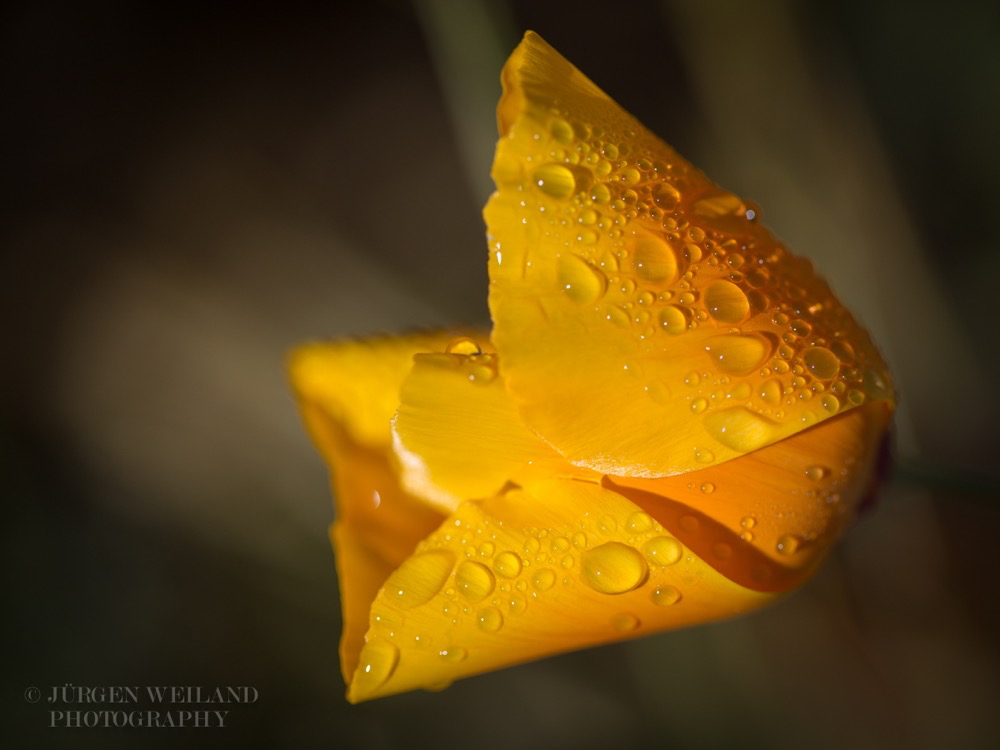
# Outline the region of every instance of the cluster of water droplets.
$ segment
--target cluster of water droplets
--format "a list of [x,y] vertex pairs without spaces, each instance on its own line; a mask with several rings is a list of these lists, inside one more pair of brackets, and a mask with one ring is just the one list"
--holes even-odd
[[[421,542],[414,554],[391,574],[374,606],[356,678],[362,691],[373,690],[388,680],[409,650],[419,649],[449,663],[464,662],[470,655],[468,642],[461,637],[471,626],[485,634],[498,634],[529,610],[561,595],[560,591],[582,585],[613,602],[615,596],[639,590],[657,607],[674,606],[683,600],[678,579],[696,585],[695,575],[670,576],[670,583],[663,580],[663,571],[683,563],[685,547],[648,515],[640,510],[621,520],[608,515],[593,518],[588,512],[571,528],[528,528],[522,542],[511,544],[502,523],[484,515],[474,502],[461,506],[454,520]],[[422,634],[407,627],[407,612],[428,604],[439,608],[444,620]],[[639,615],[624,605],[609,616],[606,626],[610,632],[638,631],[643,624]]]
[[[654,401],[683,397],[714,437],[734,450],[747,451],[773,441],[773,427],[791,418],[809,425],[851,406],[889,396],[884,367],[867,336],[833,296],[825,282],[816,277],[809,262],[789,254],[759,222],[760,209],[716,187],[667,147],[636,125],[598,116],[601,126],[570,121],[564,113],[553,109],[543,125],[529,118],[500,145],[493,173],[501,187],[517,191],[525,224],[537,224],[546,248],[556,247],[555,281],[558,292],[576,304],[593,325],[617,326],[637,340],[637,362],[622,364],[642,377],[643,362],[670,356],[675,337],[697,335],[704,349],[703,364],[681,383],[647,382],[644,389]],[[705,449],[702,463],[712,463],[715,454]],[[502,239],[494,239],[497,254],[502,252]]]

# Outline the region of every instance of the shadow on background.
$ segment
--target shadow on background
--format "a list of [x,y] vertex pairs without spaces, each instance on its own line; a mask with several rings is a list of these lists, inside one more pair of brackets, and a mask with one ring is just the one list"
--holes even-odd
[[[998,732],[997,566],[990,553],[1000,521],[996,451],[998,226],[994,217],[1000,191],[1000,18],[996,9],[880,2],[825,4],[634,3],[625,11],[601,4],[425,1],[314,7],[32,4],[8,12],[3,51],[9,85],[5,164],[2,427],[5,486],[5,738],[16,747],[300,747],[507,746],[855,747],[996,747]],[[635,115],[724,186],[760,202],[767,223],[799,253],[811,257],[881,344],[901,387],[897,462],[878,507],[853,530],[815,581],[768,611],[746,619],[595,649],[460,682],[442,694],[414,693],[351,708],[343,699],[336,648],[340,625],[336,578],[325,531],[331,516],[324,469],[306,439],[285,381],[282,357],[301,340],[456,323],[487,324],[485,254],[481,209],[489,188],[499,69],[525,28],[534,28]],[[225,730],[47,729],[47,708],[24,700],[25,689],[65,685],[251,685],[261,696],[253,705],[233,706]]]

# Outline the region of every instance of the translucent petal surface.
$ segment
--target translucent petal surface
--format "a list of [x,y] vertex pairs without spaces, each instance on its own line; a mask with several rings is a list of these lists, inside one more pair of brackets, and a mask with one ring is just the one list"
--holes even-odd
[[402,467],[403,485],[419,495],[441,497],[440,504],[457,505],[458,500],[493,497],[509,482],[520,484],[540,478],[577,476],[599,480],[593,472],[573,466],[524,426],[497,370],[495,354],[465,354],[418,355],[411,372],[402,386],[399,412],[394,421],[395,445]]
[[437,688],[461,677],[573,649],[733,615],[770,602],[774,596],[746,589],[717,573],[632,502],[592,482],[552,479],[481,502],[466,502],[414,550],[414,554],[390,576],[371,608],[371,627],[347,696],[354,702],[421,687]]
[[683,475],[653,479],[607,477],[604,484],[630,498],[717,570],[740,584],[759,590],[782,591],[803,583],[815,570],[845,527],[854,519],[857,506],[871,491],[880,445],[890,413],[885,404],[875,403],[861,406],[779,442],[726,463]]
[[756,208],[720,189],[617,105],[541,39],[530,31],[503,69],[504,95],[497,112],[501,133],[493,169],[497,190],[484,211],[490,234],[490,305],[494,323],[493,337],[511,393],[526,423],[573,463],[618,476],[653,477],[696,470],[749,453],[866,402],[892,400],[892,389],[886,367],[871,341],[805,260],[795,257],[760,224]]

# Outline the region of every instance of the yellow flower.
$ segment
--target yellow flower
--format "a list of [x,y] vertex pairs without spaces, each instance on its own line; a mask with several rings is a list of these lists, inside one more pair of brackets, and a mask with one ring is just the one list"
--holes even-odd
[[416,688],[439,688],[458,678],[568,650],[736,615],[763,605],[808,579],[870,490],[878,449],[893,407],[891,379],[872,342],[805,260],[792,256],[756,219],[756,208],[716,186],[624,111],[542,40],[529,31],[504,68],[494,179],[498,188],[487,206],[492,333],[456,331],[304,346],[294,354],[290,370],[307,426],[333,470],[337,515],[332,529],[343,605],[342,669],[352,703]]

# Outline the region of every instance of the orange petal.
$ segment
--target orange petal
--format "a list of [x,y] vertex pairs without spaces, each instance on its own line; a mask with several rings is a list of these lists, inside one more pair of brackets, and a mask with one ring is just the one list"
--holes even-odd
[[758,607],[775,597],[742,587],[719,574],[629,500],[592,482],[553,479],[483,501],[463,503],[390,577],[372,605],[371,630],[347,693],[353,703],[416,688],[437,688],[459,678],[569,650],[726,617]]
[[683,475],[651,479],[607,477],[604,484],[636,502],[674,535],[728,578],[759,591],[783,591],[803,583],[816,569],[837,538],[855,516],[858,505],[869,494],[879,455],[880,442],[889,418],[889,409],[881,402],[856,408],[786,439],[729,462]]
[[403,486],[417,495],[438,498],[438,506],[457,507],[459,500],[492,497],[509,482],[523,484],[537,479],[564,476],[599,478],[590,471],[573,466],[524,426],[506,390],[502,376],[498,376],[495,354],[436,354],[416,356],[412,371],[402,385],[399,411],[394,421],[395,447],[400,460]]
[[504,95],[497,111],[501,132],[492,173],[498,188],[484,211],[490,234],[490,305],[494,323],[493,337],[511,393],[528,426],[575,464],[618,476],[653,477],[692,471],[754,451],[864,402],[892,400],[892,389],[886,367],[872,342],[805,260],[794,257],[762,226],[747,202],[719,188],[617,105],[540,38],[529,31],[503,70]]

